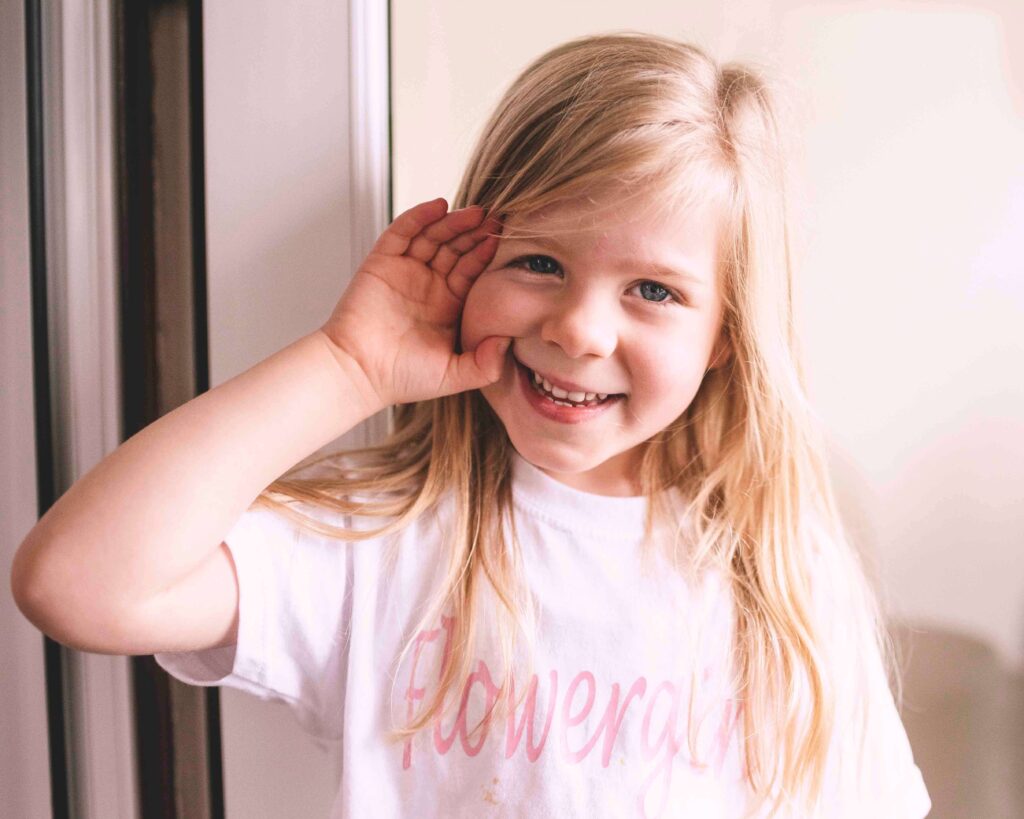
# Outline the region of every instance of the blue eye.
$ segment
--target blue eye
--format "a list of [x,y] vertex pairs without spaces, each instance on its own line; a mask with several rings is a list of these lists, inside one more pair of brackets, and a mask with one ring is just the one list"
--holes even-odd
[[531,272],[539,274],[550,274],[558,272],[560,268],[558,262],[549,256],[539,255],[531,255],[521,257],[513,261],[511,265],[525,268]]
[[[645,300],[660,304],[667,303],[673,299],[672,293],[664,287],[655,282],[645,281],[639,284],[640,290],[643,295]],[[653,295],[655,298],[646,298]]]
[[[670,290],[654,281],[641,281],[631,289],[639,288],[642,300],[654,306],[665,306],[677,303],[681,304],[686,302]],[[561,266],[556,260],[549,256],[543,255],[524,255],[509,262],[509,266],[521,268],[538,275],[557,275],[561,273]]]

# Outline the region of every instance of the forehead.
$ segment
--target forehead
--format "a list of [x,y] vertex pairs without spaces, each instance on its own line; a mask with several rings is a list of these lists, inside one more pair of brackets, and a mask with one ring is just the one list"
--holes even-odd
[[512,215],[506,219],[502,233],[504,240],[513,246],[533,240],[566,251],[617,257],[640,254],[652,262],[672,265],[673,257],[684,256],[699,267],[714,267],[723,230],[720,208],[713,205],[678,207],[666,206],[663,201],[646,197],[609,194],[601,197],[577,197],[528,213]]

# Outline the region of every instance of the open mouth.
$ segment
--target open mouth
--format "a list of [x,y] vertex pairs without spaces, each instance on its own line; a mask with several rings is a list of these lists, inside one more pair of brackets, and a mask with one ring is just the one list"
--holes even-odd
[[518,359],[514,359],[518,368],[523,371],[532,389],[540,395],[555,404],[570,407],[581,408],[598,406],[625,396],[621,393],[610,394],[589,392],[570,392],[553,385],[537,373],[524,365]]

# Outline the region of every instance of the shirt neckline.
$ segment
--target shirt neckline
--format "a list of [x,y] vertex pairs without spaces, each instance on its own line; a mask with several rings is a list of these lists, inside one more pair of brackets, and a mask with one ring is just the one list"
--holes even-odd
[[515,503],[559,528],[572,532],[584,531],[599,537],[620,537],[624,535],[639,538],[642,534],[648,503],[646,496],[605,496],[579,490],[556,480],[529,462],[513,449],[512,457],[513,498]]

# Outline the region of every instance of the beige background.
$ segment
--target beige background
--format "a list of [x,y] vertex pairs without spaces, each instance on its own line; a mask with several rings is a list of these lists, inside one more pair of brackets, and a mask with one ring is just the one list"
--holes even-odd
[[849,508],[882,558],[893,612],[984,638],[1011,664],[1024,662],[1024,503],[1024,381],[1019,374],[1024,345],[1024,96],[1024,36],[1024,13],[1014,19],[984,8],[926,3],[630,3],[521,1],[514,16],[506,6],[461,0],[427,3],[397,0],[393,15],[394,68],[393,115],[395,212],[437,195],[453,196],[466,157],[485,116],[518,70],[548,47],[572,36],[622,28],[659,32],[700,43],[720,58],[752,58],[782,77],[794,130],[796,224],[800,245],[799,297],[812,394],[833,437],[836,468]]
[[745,59],[770,69],[788,102],[798,251],[799,322],[806,349],[810,392],[830,435],[833,470],[848,523],[878,568],[884,599],[909,658],[904,719],[935,804],[932,816],[1018,816],[1024,809],[1020,796],[1024,651],[1024,378],[1024,78],[1024,2],[819,2],[520,0],[514,5],[464,0],[393,0],[393,152],[395,213],[437,195],[453,196],[466,158],[487,114],[517,72],[549,47],[578,35],[626,29],[664,34],[699,44],[721,60]]

